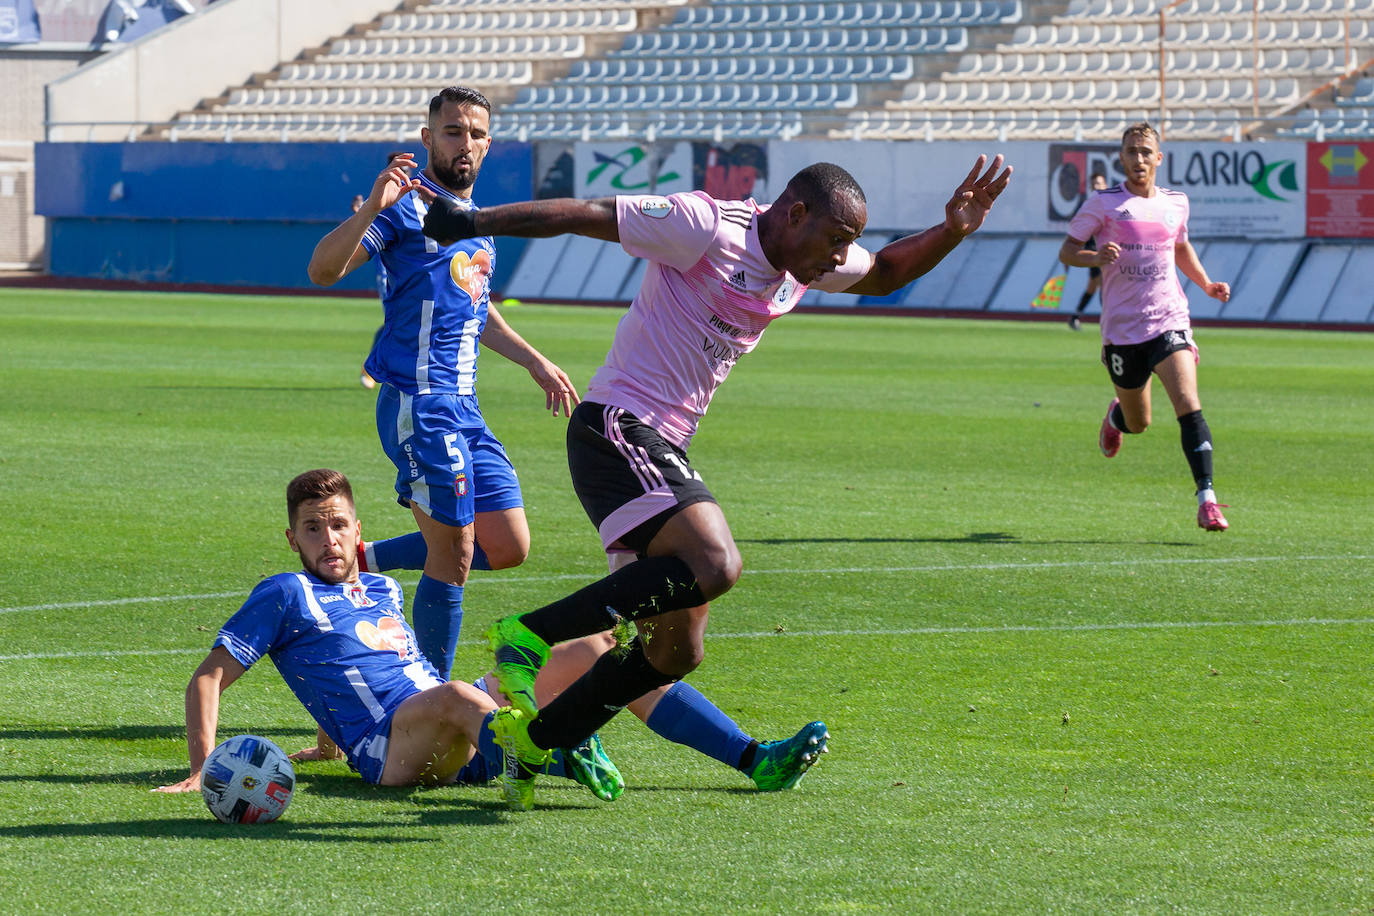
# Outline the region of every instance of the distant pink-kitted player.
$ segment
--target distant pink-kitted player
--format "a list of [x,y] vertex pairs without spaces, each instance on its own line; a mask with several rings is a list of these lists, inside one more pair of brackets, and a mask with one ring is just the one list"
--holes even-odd
[[[1163,160],[1158,133],[1147,122],[1130,125],[1123,133],[1120,159],[1126,181],[1090,196],[1072,220],[1059,257],[1066,266],[1102,267],[1102,357],[1117,391],[1100,426],[1099,447],[1108,459],[1119,452],[1123,433],[1139,434],[1151,423],[1151,373],[1160,378],[1180,424],[1182,447],[1196,484],[1197,524],[1207,531],[1222,531],[1229,527],[1213,490],[1213,441],[1198,396],[1196,364],[1199,355],[1191,331],[1188,302],[1176,274],[1180,271],[1211,297],[1226,303],[1230,297],[1230,285],[1210,279],[1188,238],[1189,201],[1185,193],[1156,186],[1156,170]],[[1096,237],[1098,250],[1084,248],[1087,239]]]

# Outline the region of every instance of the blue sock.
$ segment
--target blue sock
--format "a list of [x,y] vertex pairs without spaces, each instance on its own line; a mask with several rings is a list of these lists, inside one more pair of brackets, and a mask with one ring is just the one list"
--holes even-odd
[[453,586],[422,574],[415,591],[412,606],[412,622],[420,651],[438,671],[443,678],[449,679],[463,616],[462,606],[463,586]]
[[753,741],[737,724],[698,691],[685,682],[679,681],[667,691],[646,721],[646,725],[658,735],[671,741],[688,746],[729,766],[738,768],[743,754]]
[[383,572],[400,569],[423,570],[427,556],[427,548],[421,532],[417,531],[408,534],[388,539],[371,542],[368,546],[367,566],[370,572]]
[[[409,534],[368,543],[367,570],[380,573],[399,569],[422,570],[427,558],[427,546],[420,531]],[[471,568],[478,570],[491,570],[490,562],[479,544],[475,544]]]
[[[504,766],[504,753],[496,741],[491,727],[495,715],[494,711],[488,713],[484,719],[479,735],[478,745],[473,759],[459,771],[456,781],[460,784],[479,784],[488,782],[503,774]],[[562,750],[554,749],[552,761],[541,769],[542,773],[556,777],[569,778],[564,765]],[[481,683],[474,684],[481,690]]]
[[491,729],[495,711],[487,713],[480,730],[478,744],[475,755],[459,772],[456,779],[457,783],[466,785],[486,783],[502,774],[504,763],[504,757]]

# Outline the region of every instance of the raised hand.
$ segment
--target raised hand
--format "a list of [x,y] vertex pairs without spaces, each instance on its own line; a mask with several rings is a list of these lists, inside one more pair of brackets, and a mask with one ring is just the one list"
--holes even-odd
[[[378,213],[395,203],[407,194],[420,189],[421,185],[419,179],[409,177],[417,166],[412,153],[403,153],[391,159],[386,167],[378,176],[364,205],[372,213]],[[361,207],[355,207],[355,211]]]
[[998,154],[984,173],[983,168],[988,158],[984,155],[980,155],[969,173],[946,205],[946,226],[952,233],[961,238],[977,230],[982,224],[996,199],[1007,186],[1013,170],[1009,165],[998,174],[1004,162],[1003,156]]

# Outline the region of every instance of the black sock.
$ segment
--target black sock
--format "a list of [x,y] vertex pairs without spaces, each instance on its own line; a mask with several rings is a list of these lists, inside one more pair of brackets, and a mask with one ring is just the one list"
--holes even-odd
[[614,649],[600,656],[591,668],[542,709],[529,726],[529,736],[536,745],[543,748],[575,747],[594,733],[626,705],[653,690],[677,680],[660,672],[651,665],[644,653],[641,640],[637,637],[625,650]]
[[1110,412],[1110,421],[1113,426],[1120,431],[1127,434],[1134,434],[1127,427],[1119,400],[1112,408]]
[[1181,442],[1198,490],[1210,489],[1212,485],[1213,463],[1213,449],[1210,430],[1203,416],[1202,411],[1198,410],[1182,416],[1178,417],[1181,431]]
[[760,744],[757,740],[752,740],[743,752],[736,766],[737,770],[747,773],[752,769]]
[[1076,313],[1082,313],[1089,303],[1092,297],[1093,293],[1089,292],[1085,292],[1082,296],[1076,308]]
[[550,645],[570,639],[605,631],[613,627],[619,618],[635,620],[705,604],[706,600],[687,564],[677,557],[648,557],[630,564],[567,597],[521,616],[521,622]]

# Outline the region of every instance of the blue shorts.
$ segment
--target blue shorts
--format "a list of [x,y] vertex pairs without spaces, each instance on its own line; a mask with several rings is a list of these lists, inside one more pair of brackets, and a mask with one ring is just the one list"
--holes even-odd
[[379,784],[384,770],[389,744],[389,735],[395,711],[394,709],[347,752],[349,766],[359,773],[364,782],[375,785]]
[[399,504],[409,507],[413,503],[433,519],[458,528],[472,523],[476,512],[496,511],[523,506],[523,499],[515,469],[501,443],[477,414],[474,426],[470,398],[441,394],[411,396],[388,385],[381,385],[376,406],[376,421],[382,448],[398,470],[395,487]]

